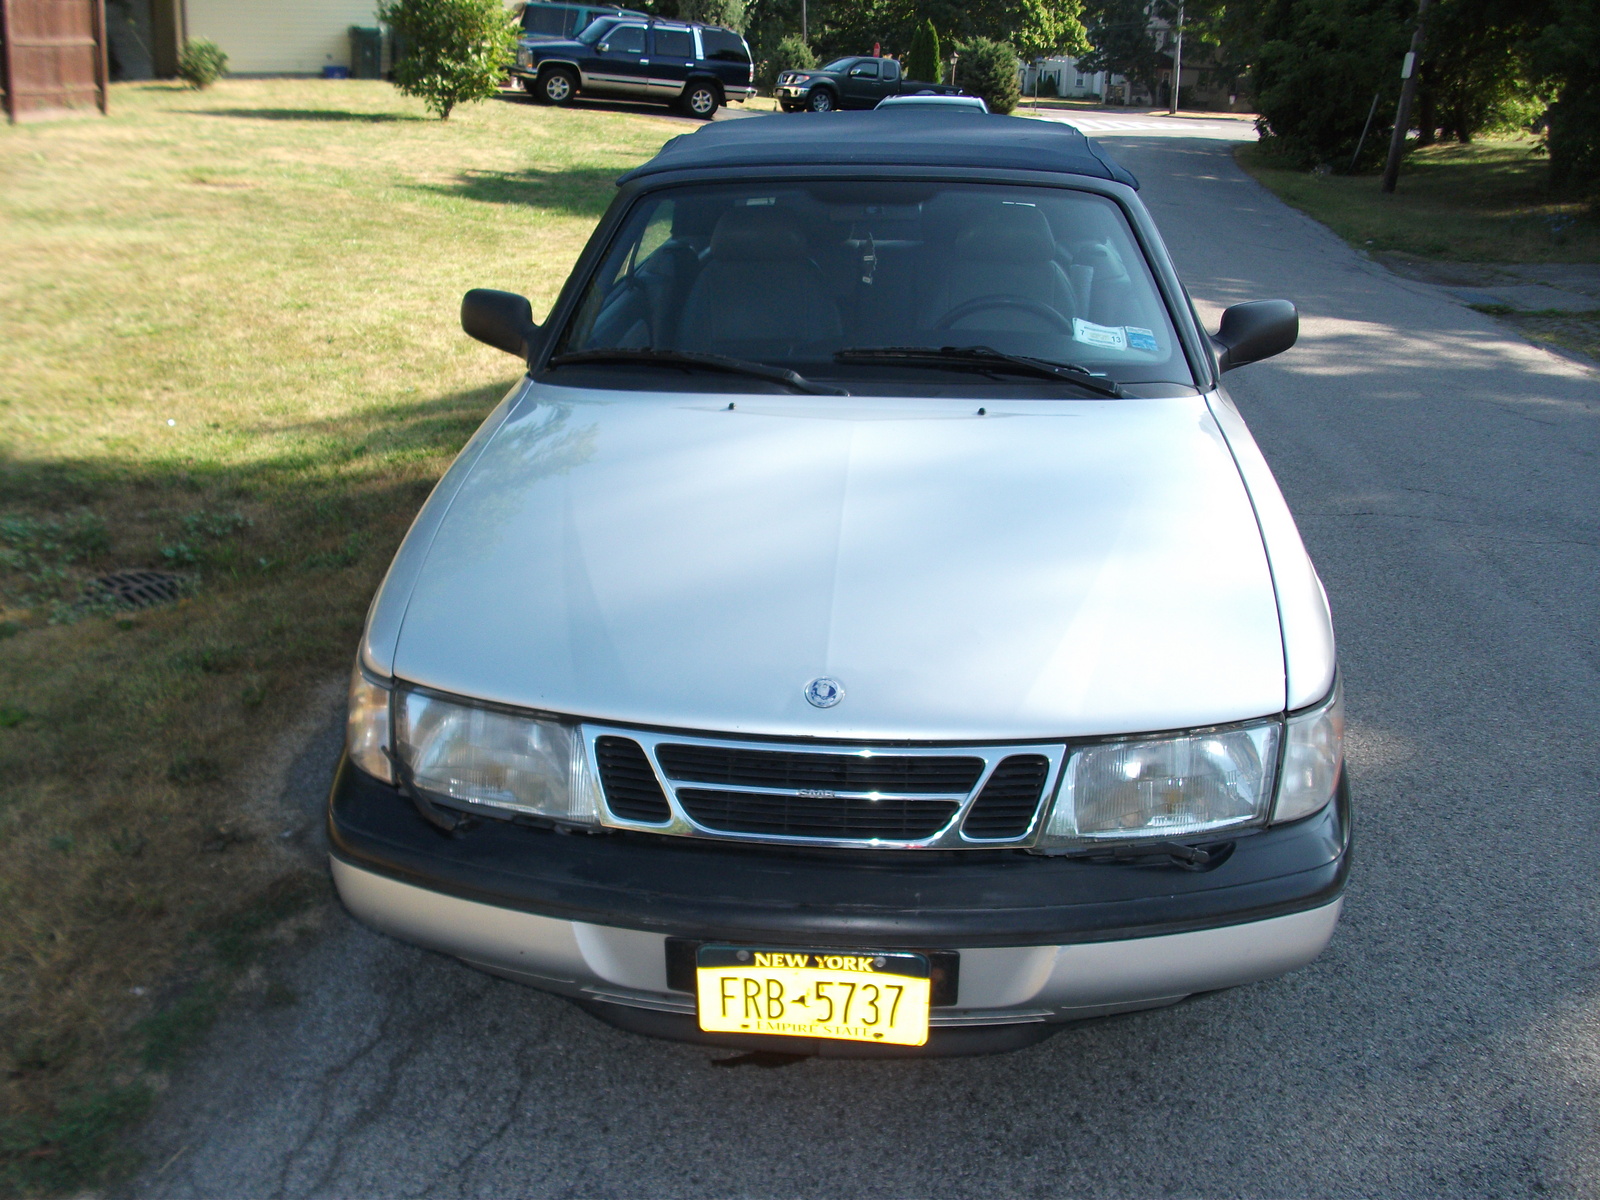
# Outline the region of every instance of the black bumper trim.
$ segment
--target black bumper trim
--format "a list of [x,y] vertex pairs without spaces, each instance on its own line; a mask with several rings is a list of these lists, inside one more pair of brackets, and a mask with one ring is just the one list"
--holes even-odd
[[1349,872],[1349,793],[1342,778],[1336,803],[1306,820],[1238,838],[1233,852],[1211,870],[1043,857],[1020,851],[812,851],[625,833],[578,834],[491,820],[464,834],[447,836],[424,823],[398,791],[341,760],[330,795],[328,825],[332,854],[350,865],[458,898],[552,917],[709,940],[920,949],[1097,942],[1177,933],[1260,920],[1324,906],[1340,896]]

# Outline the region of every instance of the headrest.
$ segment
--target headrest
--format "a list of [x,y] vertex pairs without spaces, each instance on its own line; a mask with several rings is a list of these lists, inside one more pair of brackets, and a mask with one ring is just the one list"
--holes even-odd
[[737,208],[720,218],[713,233],[709,249],[711,258],[724,261],[789,261],[805,258],[807,251],[805,240],[799,231],[789,220],[770,210],[759,208]]
[[957,257],[968,260],[1013,263],[1036,263],[1051,259],[1056,249],[1053,236],[1046,218],[1037,208],[1008,204],[1002,213],[988,215],[980,224],[964,231],[957,237],[954,248]]

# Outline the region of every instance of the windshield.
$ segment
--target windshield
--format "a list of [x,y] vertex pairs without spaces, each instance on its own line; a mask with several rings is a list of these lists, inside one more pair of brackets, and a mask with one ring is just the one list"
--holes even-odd
[[618,18],[596,18],[578,35],[576,40],[587,45],[592,45],[599,41],[610,28],[618,23]]
[[854,58],[843,58],[829,62],[818,70],[825,72],[830,72],[843,71],[851,64],[857,60]]
[[609,349],[711,354],[790,369],[817,380],[877,379],[929,366],[839,352],[873,348],[985,347],[1006,354],[1081,365],[1116,383],[1194,383],[1155,282],[1120,208],[1106,197],[1072,189],[1004,184],[850,181],[683,186],[643,196],[624,221],[555,347],[557,355]]

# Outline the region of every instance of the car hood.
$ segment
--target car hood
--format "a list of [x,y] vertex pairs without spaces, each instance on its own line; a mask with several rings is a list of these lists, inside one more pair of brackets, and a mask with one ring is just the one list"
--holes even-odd
[[[396,676],[446,691],[588,718],[706,731],[849,738],[1002,739],[1131,732],[1220,723],[1282,710],[1285,666],[1272,580],[1251,504],[1227,445],[1202,398],[987,402],[885,399],[600,392],[530,385],[447,497],[420,565],[385,588],[410,587],[393,659]],[[813,708],[803,691],[818,676],[838,680],[845,697],[833,708]]]

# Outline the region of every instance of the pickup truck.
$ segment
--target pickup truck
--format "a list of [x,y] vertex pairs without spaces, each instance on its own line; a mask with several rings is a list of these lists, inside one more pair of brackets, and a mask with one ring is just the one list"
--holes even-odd
[[780,106],[787,112],[804,110],[826,112],[841,109],[872,109],[886,97],[893,95],[928,93],[942,95],[962,95],[961,89],[952,86],[901,78],[901,64],[896,59],[865,56],[836,59],[819,68],[783,72],[778,76],[776,92]]

